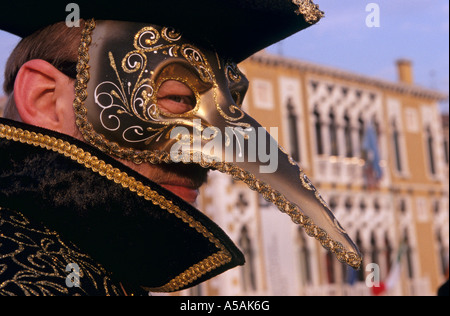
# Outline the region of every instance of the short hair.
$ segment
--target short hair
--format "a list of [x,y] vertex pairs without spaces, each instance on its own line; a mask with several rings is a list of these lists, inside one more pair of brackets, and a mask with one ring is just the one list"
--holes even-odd
[[84,25],[84,21],[80,20],[80,27],[68,27],[65,22],[61,22],[42,28],[31,35],[21,40],[9,57],[5,69],[5,79],[3,87],[4,91],[9,98],[5,107],[4,117],[18,119],[12,96],[13,93],[15,80],[20,69],[26,62],[35,59],[43,59],[68,76],[74,79],[76,78],[76,65],[78,57],[78,50],[81,40],[81,35]]

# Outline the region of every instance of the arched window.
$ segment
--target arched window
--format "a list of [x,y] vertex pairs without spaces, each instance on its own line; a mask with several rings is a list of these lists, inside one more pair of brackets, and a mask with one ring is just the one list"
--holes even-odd
[[389,237],[387,231],[384,236],[385,257],[386,263],[385,261],[387,271],[385,272],[388,274],[390,272],[392,263],[392,251],[393,251]]
[[240,213],[243,214],[246,210],[249,205],[249,204],[246,198],[244,193],[242,192],[240,192],[238,198],[238,200],[235,205],[238,210],[239,208]]
[[433,134],[432,134],[430,126],[428,126],[426,130],[426,146],[428,154],[429,166],[430,173],[433,175],[436,175],[435,161],[434,146],[434,141]]
[[345,201],[345,208],[348,213],[350,213],[353,207],[353,202],[351,197],[348,197]]
[[366,210],[367,206],[366,202],[363,198],[360,202],[360,210],[361,214],[364,214]]
[[373,206],[374,206],[375,213],[378,214],[380,212],[381,208],[381,206],[379,201],[376,197],[374,200]]
[[372,126],[375,131],[376,135],[377,143],[377,147],[379,154],[380,155],[381,155],[381,151],[380,151],[382,147],[379,145],[381,145],[380,142],[382,138],[382,130],[379,122],[376,117],[377,116],[374,116],[371,121]]
[[346,111],[344,118],[345,124],[344,131],[345,137],[346,153],[346,157],[350,158],[351,157],[354,155],[353,150],[352,133],[351,120],[347,112]]
[[403,169],[402,164],[401,154],[400,147],[400,133],[396,123],[394,119],[392,122],[392,139],[395,158],[395,164],[396,170],[401,173]]
[[256,282],[254,264],[254,252],[252,242],[247,229],[246,225],[244,225],[241,231],[239,241],[239,245],[246,258],[247,262],[242,268],[243,291],[249,291],[256,291]]
[[365,123],[361,115],[358,119],[358,132],[359,142],[360,154],[360,158],[364,158],[363,155],[363,149],[362,151],[364,141],[365,133]]
[[[447,245],[444,242],[442,225],[446,225],[441,222],[442,221],[437,220],[435,223],[436,245],[437,244],[439,260],[440,264],[440,271],[442,275],[448,274],[449,255],[448,242]],[[437,219],[439,218],[439,214],[441,209],[440,202],[436,200],[433,207],[434,211],[434,217]]]
[[374,232],[372,232],[371,235],[371,259],[373,263],[375,263],[379,264],[379,250],[377,245],[376,238]]
[[295,161],[300,161],[299,135],[298,130],[298,120],[293,103],[291,98],[289,98],[287,103],[288,117],[288,127],[289,135],[290,149],[290,153],[292,157]]
[[448,247],[447,250],[442,239],[441,234],[441,230],[437,228],[436,234],[436,238],[439,256],[440,266],[440,271],[442,275],[445,275],[447,271],[448,267]]
[[316,141],[316,146],[317,154],[319,155],[323,155],[324,153],[322,138],[322,124],[319,110],[316,107],[313,114],[314,114],[314,122]]
[[299,249],[300,247],[299,256],[300,256],[299,260],[300,264],[301,278],[304,283],[304,285],[312,284],[312,275],[310,262],[311,258],[311,254],[307,244],[306,234],[301,226],[298,229]]
[[332,109],[329,114],[329,129],[330,145],[330,149],[331,147],[330,153],[332,156],[336,156],[339,154],[338,145],[338,138],[337,133],[338,135],[337,129],[338,129],[336,121],[335,113],[334,113],[333,109]]
[[334,267],[335,260],[334,255],[330,252],[328,252],[327,251],[325,260],[326,258],[327,279],[329,284],[334,284],[336,281]]
[[443,143],[444,151],[444,158],[447,165],[449,165],[449,143],[448,138],[444,137]]
[[400,212],[402,215],[406,215],[407,209],[407,207],[405,199],[401,199],[399,203],[399,208]]
[[406,261],[407,274],[410,279],[413,279],[414,277],[413,260],[412,255],[413,255],[411,246],[409,240],[407,229],[405,229],[404,232],[403,237],[404,235],[403,240],[405,249]]

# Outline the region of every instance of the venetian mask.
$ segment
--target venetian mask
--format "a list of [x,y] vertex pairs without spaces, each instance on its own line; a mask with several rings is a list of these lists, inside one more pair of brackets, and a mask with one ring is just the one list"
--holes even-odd
[[[250,188],[257,191],[305,229],[307,234],[315,238],[327,249],[333,252],[339,260],[357,269],[362,261],[357,248],[340,225],[319,193],[299,166],[258,123],[240,108],[249,83],[233,61],[217,52],[207,43],[191,43],[188,37],[172,28],[138,23],[111,21],[86,22],[79,53],[78,72],[74,106],[77,124],[86,141],[109,154],[138,164],[145,163],[159,164],[166,163],[194,163],[206,168],[218,170],[246,183]],[[170,82],[181,85],[185,91],[185,100],[171,100],[185,105],[177,111],[168,111],[158,101],[165,85]]]

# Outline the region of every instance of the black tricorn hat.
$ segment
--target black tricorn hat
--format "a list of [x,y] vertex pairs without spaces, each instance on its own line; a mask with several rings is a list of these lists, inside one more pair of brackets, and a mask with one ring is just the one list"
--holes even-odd
[[[93,18],[97,20],[115,20],[147,23],[177,28],[193,40],[205,41],[212,45],[219,52],[225,56],[239,62],[245,59],[254,53],[279,41],[317,22],[324,15],[311,0],[139,0],[130,0],[118,2],[107,1],[77,0],[80,18]],[[74,12],[69,5],[69,1],[54,2],[27,0],[8,2],[8,8],[0,10],[0,29],[22,37],[26,37],[41,28],[61,21],[65,21],[70,14]]]

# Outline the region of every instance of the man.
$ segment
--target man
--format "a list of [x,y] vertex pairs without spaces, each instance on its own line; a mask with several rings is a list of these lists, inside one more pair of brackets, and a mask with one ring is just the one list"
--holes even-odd
[[130,2],[117,7],[107,2],[96,3],[78,2],[82,18],[79,26],[69,27],[63,21],[61,8],[27,1],[19,5],[29,9],[20,11],[16,4],[0,18],[1,28],[25,37],[12,54],[7,66],[5,88],[9,98],[5,119],[0,120],[0,295],[108,295],[141,294],[145,291],[173,292],[193,286],[244,262],[242,254],[221,229],[194,207],[199,188],[206,180],[207,170],[215,169],[241,180],[275,204],[342,261],[357,268],[362,260],[359,253],[305,174],[262,128],[240,108],[249,83],[236,64],[255,52],[318,21],[323,14],[310,0],[224,1],[201,0],[191,1],[174,0],[169,2],[150,1]]

